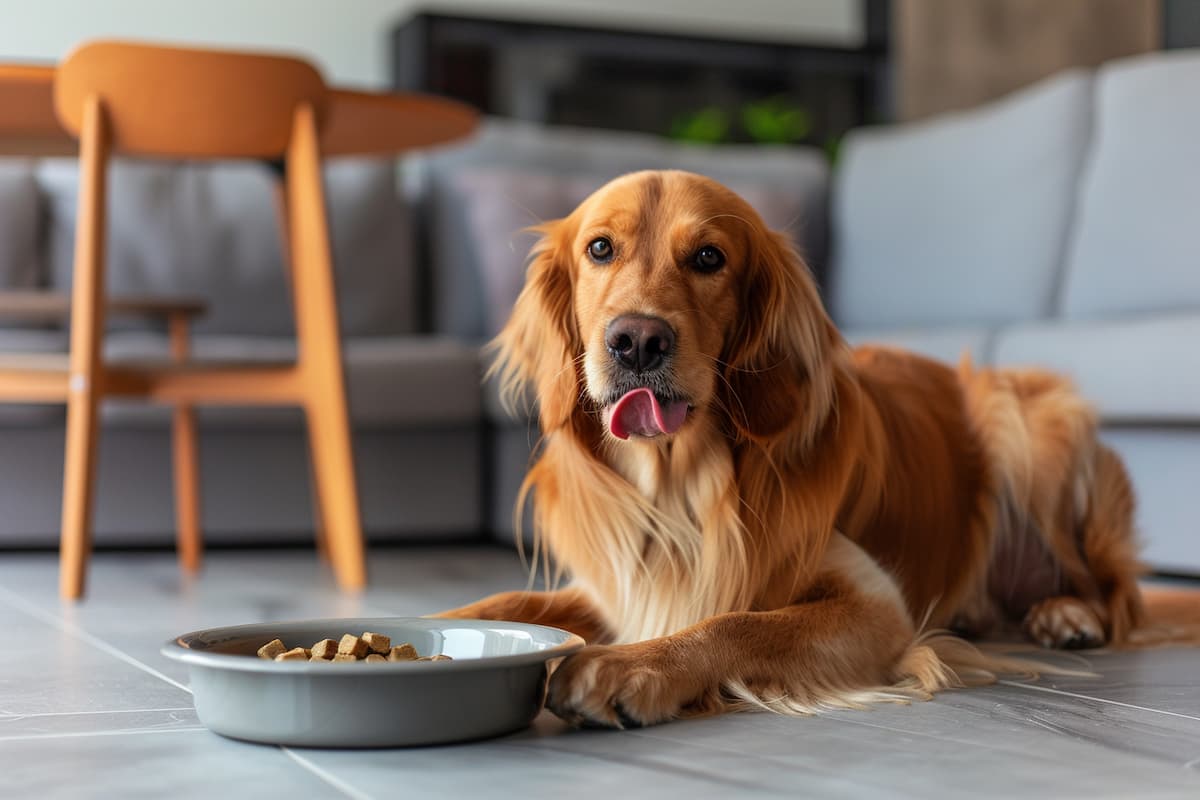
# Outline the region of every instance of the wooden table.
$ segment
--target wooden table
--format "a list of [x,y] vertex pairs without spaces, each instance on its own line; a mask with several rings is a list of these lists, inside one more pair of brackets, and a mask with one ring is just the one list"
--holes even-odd
[[[380,93],[330,88],[321,133],[322,156],[385,156],[446,142],[469,135],[477,125],[479,114],[464,104],[443,98],[413,93]],[[59,124],[54,107],[54,67],[45,65],[0,65],[0,155],[35,156],[72,156],[78,153],[77,142]]]

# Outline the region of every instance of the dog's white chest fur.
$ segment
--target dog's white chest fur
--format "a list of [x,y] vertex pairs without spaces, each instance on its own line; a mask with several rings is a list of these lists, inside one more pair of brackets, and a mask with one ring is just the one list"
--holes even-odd
[[587,526],[593,557],[583,560],[591,565],[572,569],[577,578],[605,609],[619,641],[637,641],[670,634],[715,614],[747,608],[751,599],[736,593],[750,584],[730,574],[748,570],[744,531],[739,517],[731,453],[707,437],[688,437],[661,447],[651,443],[617,447],[609,455],[609,466],[622,480],[616,509]]

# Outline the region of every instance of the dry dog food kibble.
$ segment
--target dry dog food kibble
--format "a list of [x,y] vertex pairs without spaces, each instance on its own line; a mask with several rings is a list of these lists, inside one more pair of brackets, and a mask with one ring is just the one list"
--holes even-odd
[[361,661],[373,662],[422,661],[450,661],[452,657],[442,654],[421,657],[414,646],[407,642],[392,647],[390,638],[379,633],[365,632],[360,636],[345,633],[339,641],[329,638],[314,643],[311,648],[295,647],[290,649],[278,638],[260,647],[257,652],[260,658],[278,661],[311,661],[334,662]]
[[369,649],[368,643],[360,637],[350,634],[345,634],[341,639],[338,648],[338,654],[347,655],[351,655],[358,659],[365,657]]
[[280,639],[275,639],[258,649],[257,653],[260,658],[271,660],[286,651],[286,647]]
[[318,660],[331,660],[336,654],[338,650],[338,643],[336,640],[327,638],[315,643],[311,649],[312,658]]
[[381,634],[369,632],[363,632],[361,639],[366,642],[371,652],[376,654],[387,655],[390,650],[390,638]]
[[287,661],[302,660],[307,661],[309,656],[305,649],[300,647],[297,647],[275,656],[274,660],[279,661]]
[[408,661],[417,660],[418,654],[414,646],[407,642],[391,648],[388,657],[388,661]]

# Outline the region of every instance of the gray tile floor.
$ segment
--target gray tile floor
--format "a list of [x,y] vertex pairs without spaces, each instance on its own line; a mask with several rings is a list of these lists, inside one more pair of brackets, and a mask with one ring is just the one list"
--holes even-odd
[[379,551],[371,556],[372,588],[360,597],[341,596],[311,552],[212,552],[201,579],[182,581],[169,555],[100,554],[94,559],[89,599],[77,605],[59,603],[54,556],[5,554],[0,562],[0,785],[1,797],[481,797],[758,797],[1109,797],[1200,798],[1200,651],[1173,650],[1088,656],[1100,679],[1045,679],[1030,685],[1014,681],[981,689],[944,693],[932,702],[796,719],[755,713],[676,723],[629,732],[571,731],[545,713],[525,732],[492,741],[458,746],[374,751],[299,750],[238,743],[205,731],[193,713],[185,669],[157,654],[161,641],[186,630],[245,622],[338,615],[418,615],[462,603],[490,591],[524,586],[525,575],[515,555],[502,549],[426,549]]

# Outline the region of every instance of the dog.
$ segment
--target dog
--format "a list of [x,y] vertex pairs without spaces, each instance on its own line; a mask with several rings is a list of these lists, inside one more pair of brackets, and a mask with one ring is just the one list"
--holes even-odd
[[1097,440],[1097,416],[1065,379],[1045,371],[976,368],[966,359],[956,368],[896,349],[848,346],[823,307],[816,285],[788,237],[768,229],[755,211],[732,191],[706,177],[679,171],[645,171],[622,176],[599,189],[566,218],[540,225],[523,290],[495,343],[496,373],[510,403],[531,389],[544,435],[521,496],[533,493],[535,532],[570,583],[560,590],[500,593],[442,616],[539,622],[576,632],[589,643],[555,669],[547,690],[547,707],[571,723],[623,727],[750,707],[793,713],[929,696],[942,688],[990,679],[1013,662],[983,653],[958,636],[982,637],[1020,626],[1035,643],[1056,649],[1123,642],[1143,620],[1130,480],[1117,456]]

